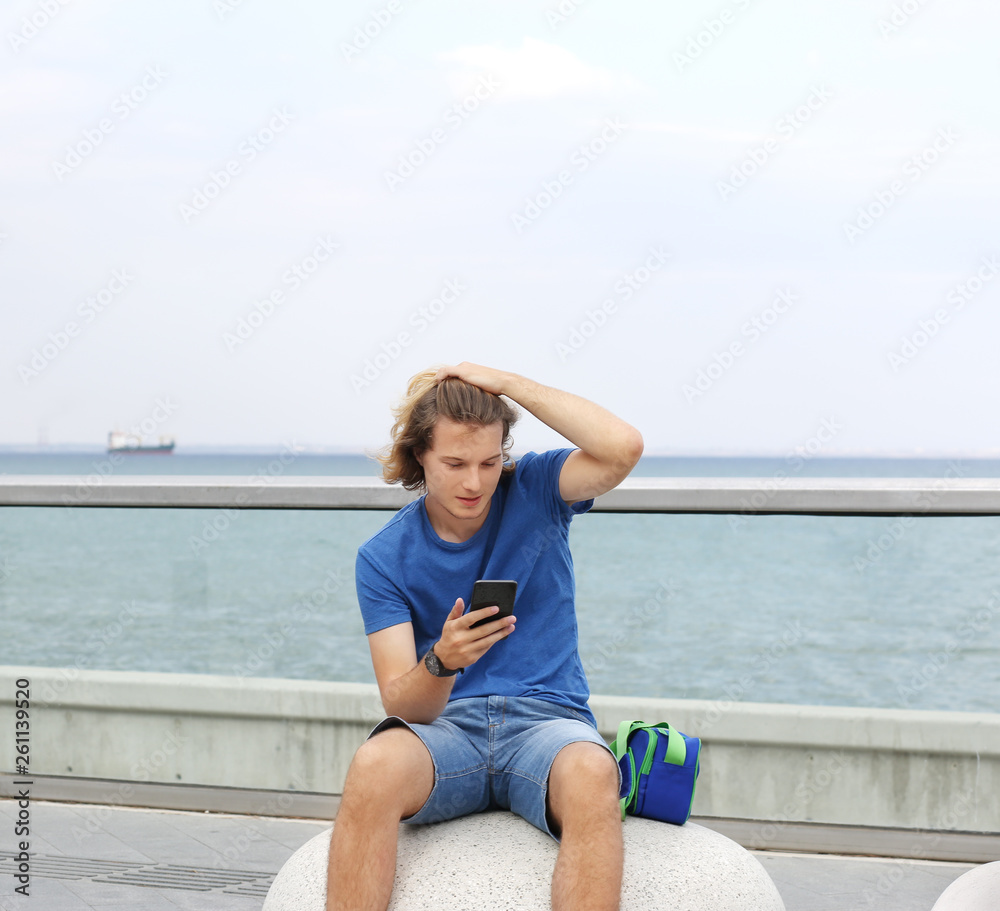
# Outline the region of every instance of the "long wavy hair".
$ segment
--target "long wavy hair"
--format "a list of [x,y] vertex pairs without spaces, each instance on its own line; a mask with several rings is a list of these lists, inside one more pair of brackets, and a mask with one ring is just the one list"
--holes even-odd
[[434,380],[436,369],[428,369],[410,378],[406,395],[393,410],[395,421],[391,433],[392,442],[374,456],[382,466],[383,479],[388,483],[400,483],[408,490],[419,490],[425,486],[424,469],[415,456],[431,448],[433,430],[438,417],[443,416],[457,422],[477,427],[502,423],[502,449],[504,460],[503,475],[514,471],[514,464],[508,457],[512,441],[510,430],[519,417],[517,411],[504,399],[456,377],[448,377],[438,383]]

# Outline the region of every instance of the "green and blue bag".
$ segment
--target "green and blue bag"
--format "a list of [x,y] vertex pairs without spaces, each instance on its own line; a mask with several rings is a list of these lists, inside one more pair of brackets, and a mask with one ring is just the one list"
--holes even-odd
[[680,825],[684,824],[690,816],[700,764],[701,740],[686,736],[666,723],[646,724],[640,721],[623,721],[611,746],[622,773],[620,800],[623,821],[627,814],[645,817]]

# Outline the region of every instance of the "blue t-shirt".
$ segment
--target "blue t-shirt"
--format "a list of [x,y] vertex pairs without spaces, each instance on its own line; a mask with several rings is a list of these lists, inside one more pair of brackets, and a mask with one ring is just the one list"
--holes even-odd
[[422,497],[401,509],[386,525],[359,548],[356,569],[357,592],[367,634],[402,623],[412,622],[417,653],[421,658],[439,638],[444,623],[456,599],[461,597],[468,608],[476,579],[512,579],[518,582],[515,604],[516,628],[510,637],[493,645],[478,661],[456,677],[450,699],[494,695],[535,697],[576,709],[593,721],[588,705],[589,689],[578,651],[578,631],[575,613],[575,581],[568,539],[571,518],[590,509],[593,499],[569,505],[559,495],[559,473],[572,448],[522,456],[511,475],[501,477],[484,524],[467,542],[444,542],[432,528]]

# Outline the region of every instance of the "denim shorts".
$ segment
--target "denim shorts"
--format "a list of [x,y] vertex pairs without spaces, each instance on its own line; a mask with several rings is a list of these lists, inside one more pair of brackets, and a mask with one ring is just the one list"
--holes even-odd
[[550,769],[558,751],[573,742],[593,742],[613,753],[585,715],[573,709],[535,698],[491,696],[459,699],[451,702],[432,724],[410,724],[395,716],[385,719],[371,733],[370,737],[389,727],[404,725],[419,737],[429,751],[434,765],[434,785],[427,801],[417,813],[402,822],[414,824],[434,823],[494,808],[509,809],[555,838],[546,815],[546,796]]

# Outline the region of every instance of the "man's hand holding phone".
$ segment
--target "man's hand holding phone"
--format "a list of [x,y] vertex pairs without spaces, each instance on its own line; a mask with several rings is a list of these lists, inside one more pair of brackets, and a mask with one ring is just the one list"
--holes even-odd
[[512,613],[517,582],[507,581],[479,580],[474,589],[471,608],[466,614],[464,600],[458,597],[445,622],[440,640],[435,646],[435,653],[444,666],[450,669],[465,668],[476,662],[496,643],[510,635],[515,629],[516,618]]

